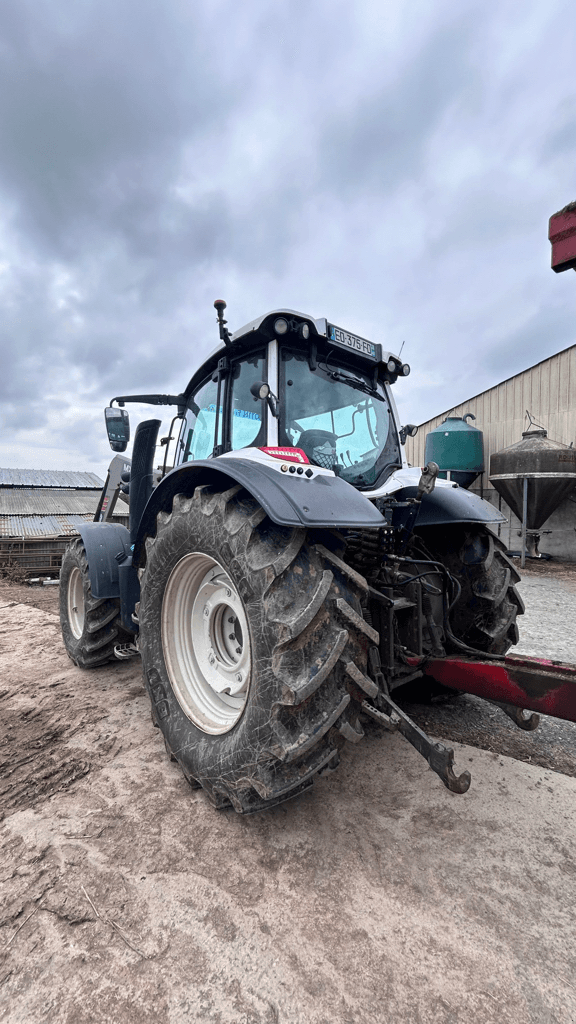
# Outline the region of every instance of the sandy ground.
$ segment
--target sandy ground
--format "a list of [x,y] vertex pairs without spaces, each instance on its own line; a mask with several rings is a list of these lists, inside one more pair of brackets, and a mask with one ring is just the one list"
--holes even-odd
[[402,737],[371,730],[360,745],[349,747],[338,771],[319,780],[309,793],[272,811],[246,818],[211,809],[200,791],[191,791],[165,753],[161,737],[152,727],[137,661],[83,673],[65,658],[53,605],[56,587],[32,596],[46,605],[14,603],[15,589],[0,587],[1,803],[0,1021],[87,1024],[204,1021],[210,1024],[469,1024],[576,1024],[576,929],[573,912],[576,896],[576,778],[456,743],[456,768],[472,770],[474,784],[465,796],[452,796]]

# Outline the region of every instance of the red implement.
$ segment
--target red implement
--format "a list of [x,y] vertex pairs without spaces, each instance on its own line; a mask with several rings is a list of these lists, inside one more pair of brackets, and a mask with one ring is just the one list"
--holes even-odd
[[551,216],[549,222],[549,238],[552,244],[552,269],[557,273],[571,268],[576,270],[576,202],[570,204],[560,211]]
[[479,660],[455,657],[429,660],[423,668],[424,672],[443,685],[487,699],[515,706],[570,721],[576,722],[576,666],[561,662],[510,654],[503,661]]

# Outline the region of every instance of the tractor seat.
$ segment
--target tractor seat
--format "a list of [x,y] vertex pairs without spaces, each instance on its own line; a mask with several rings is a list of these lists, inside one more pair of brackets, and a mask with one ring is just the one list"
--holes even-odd
[[319,429],[311,429],[302,432],[298,440],[298,446],[304,451],[311,463],[326,469],[332,469],[337,462],[337,457],[336,446],[337,436],[333,433]]

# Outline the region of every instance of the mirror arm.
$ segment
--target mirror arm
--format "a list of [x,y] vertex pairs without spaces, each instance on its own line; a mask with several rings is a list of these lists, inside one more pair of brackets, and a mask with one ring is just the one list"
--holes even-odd
[[123,407],[127,402],[132,403],[138,403],[156,405],[174,405],[178,406],[179,416],[184,412],[186,405],[186,399],[185,394],[175,395],[147,394],[145,395],[117,396],[111,400],[110,406],[117,402],[119,407]]

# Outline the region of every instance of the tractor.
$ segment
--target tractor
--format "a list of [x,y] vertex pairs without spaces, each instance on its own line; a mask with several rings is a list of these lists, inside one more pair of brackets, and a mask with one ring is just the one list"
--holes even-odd
[[[403,444],[418,428],[400,424],[391,387],[411,369],[391,352],[330,322],[287,309],[272,311],[231,334],[224,318],[225,301],[215,301],[220,342],[180,395],[118,395],[104,412],[112,451],[125,453],[130,433],[127,402],[175,406],[161,470],[154,468],[160,419],[142,421],[136,430],[131,459],[117,457],[116,481],[129,498],[129,529],[107,521],[108,495],[100,503],[95,522],[84,524],[63,557],[60,586],[62,634],[69,657],[81,668],[96,667],[116,658],[140,656],[154,724],[162,731],[167,751],[193,788],[202,787],[213,805],[247,813],[265,810],[306,790],[320,774],[335,769],[345,744],[361,742],[368,718],[390,731],[398,730],[418,749],[452,792],[468,790],[470,773],[455,774],[453,751],[427,737],[400,705],[407,687],[429,693],[433,685],[474,693],[498,703],[521,728],[532,729],[539,720],[522,707],[575,718],[574,669],[506,655],[518,639],[517,618],[524,608],[514,585],[520,577],[493,529],[503,518],[496,508],[451,481],[439,479],[435,463],[416,469],[407,464]],[[173,466],[166,465],[170,439],[176,452]]]

